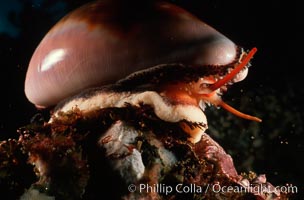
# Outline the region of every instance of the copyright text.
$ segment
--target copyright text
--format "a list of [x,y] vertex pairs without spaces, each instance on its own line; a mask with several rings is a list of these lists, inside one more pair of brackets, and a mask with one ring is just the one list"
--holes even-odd
[[282,192],[287,193],[297,193],[298,191],[297,186],[289,185],[284,186],[268,187],[262,184],[256,184],[246,188],[241,186],[236,185],[232,186],[222,186],[219,184],[208,184],[204,187],[199,185],[193,184],[189,184],[185,185],[181,183],[174,186],[170,185],[162,184],[151,184],[153,185],[145,184],[138,184],[140,185],[130,184],[128,187],[129,192],[150,193],[157,193],[161,194],[168,195],[172,193],[192,193],[201,194],[209,192],[220,193],[253,193],[257,194],[268,193],[278,193]]

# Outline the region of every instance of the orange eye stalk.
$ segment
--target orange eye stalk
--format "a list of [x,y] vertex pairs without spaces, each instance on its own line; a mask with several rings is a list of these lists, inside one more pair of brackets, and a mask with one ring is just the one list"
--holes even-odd
[[231,72],[221,79],[210,86],[209,88],[212,92],[208,94],[204,94],[202,95],[206,97],[202,99],[206,99],[207,96],[207,100],[209,100],[210,97],[211,102],[216,104],[216,105],[221,107],[235,115],[242,118],[254,121],[260,122],[262,121],[260,118],[245,114],[235,109],[229,105],[227,104],[218,97],[215,102],[211,100],[212,96],[216,95],[216,91],[214,91],[220,88],[220,87],[224,85],[231,80],[248,64],[250,60],[256,52],[257,50],[257,48],[253,48],[242,60],[240,64],[234,68]]
[[210,86],[210,89],[213,91],[219,88],[234,78],[249,62],[255,53],[256,53],[257,49],[258,48],[253,48],[246,56],[239,65],[232,70],[232,71],[223,78],[218,81]]

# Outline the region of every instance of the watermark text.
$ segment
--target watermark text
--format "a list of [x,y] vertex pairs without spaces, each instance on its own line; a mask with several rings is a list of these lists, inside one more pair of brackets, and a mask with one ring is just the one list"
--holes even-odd
[[277,194],[282,192],[285,193],[298,193],[298,187],[293,185],[277,186],[275,187],[271,186],[267,186],[264,184],[255,184],[248,187],[244,187],[237,185],[226,186],[228,185],[223,186],[219,184],[208,184],[203,187],[199,185],[193,184],[189,184],[185,185],[181,183],[174,186],[173,185],[159,184],[145,184],[144,183],[137,185],[131,183],[128,187],[129,192],[150,193],[157,193],[161,194],[168,195],[172,193],[190,193],[201,194],[209,192],[220,193],[252,193],[256,194],[271,193],[275,193]]

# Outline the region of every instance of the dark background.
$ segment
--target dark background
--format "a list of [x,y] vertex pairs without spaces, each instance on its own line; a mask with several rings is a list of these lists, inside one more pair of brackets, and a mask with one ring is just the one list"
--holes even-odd
[[[284,185],[288,183],[298,186],[298,193],[293,199],[303,198],[302,194],[304,181],[303,164],[304,147],[303,122],[304,101],[303,76],[304,41],[302,28],[304,24],[300,2],[286,1],[242,1],[196,0],[177,0],[172,2],[183,7],[225,35],[237,44],[247,49],[257,47],[258,51],[253,60],[247,78],[242,82],[234,85],[224,96],[224,100],[236,108],[248,113],[256,115],[263,119],[263,123],[249,122],[231,115],[221,109],[208,108],[206,112],[209,122],[209,128],[208,133],[224,147],[232,156],[239,172],[246,172],[252,170],[259,174],[266,174],[269,181],[275,185]],[[32,116],[39,111],[28,102],[24,94],[24,81],[28,63],[35,48],[46,33],[55,23],[58,19],[71,10],[88,1],[73,0],[1,0],[0,5],[0,75],[1,102],[0,119],[0,140],[18,137],[17,128],[29,123]]]

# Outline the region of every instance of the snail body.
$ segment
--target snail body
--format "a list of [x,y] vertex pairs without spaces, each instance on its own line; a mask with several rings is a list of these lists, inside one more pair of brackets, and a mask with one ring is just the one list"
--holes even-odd
[[[126,103],[136,106],[144,104],[152,107],[156,115],[162,120],[180,124],[184,131],[189,134],[191,142],[196,143],[207,128],[207,119],[203,112],[206,102],[221,107],[240,117],[256,121],[261,121],[260,119],[240,112],[223,102],[221,98],[222,92],[227,90],[227,85],[243,80],[248,72],[249,61],[256,52],[256,47],[248,52],[237,46],[229,39],[185,10],[167,2],[157,1],[138,1],[127,2],[115,0],[117,1],[97,1],[83,6],[70,13],[58,22],[46,35],[36,49],[30,62],[25,82],[25,93],[28,99],[39,108],[43,108],[57,105],[51,118],[50,123],[63,112],[69,112],[76,108],[85,113],[98,109],[113,107],[124,107]],[[183,122],[185,121],[201,125],[196,128],[192,128]]]

